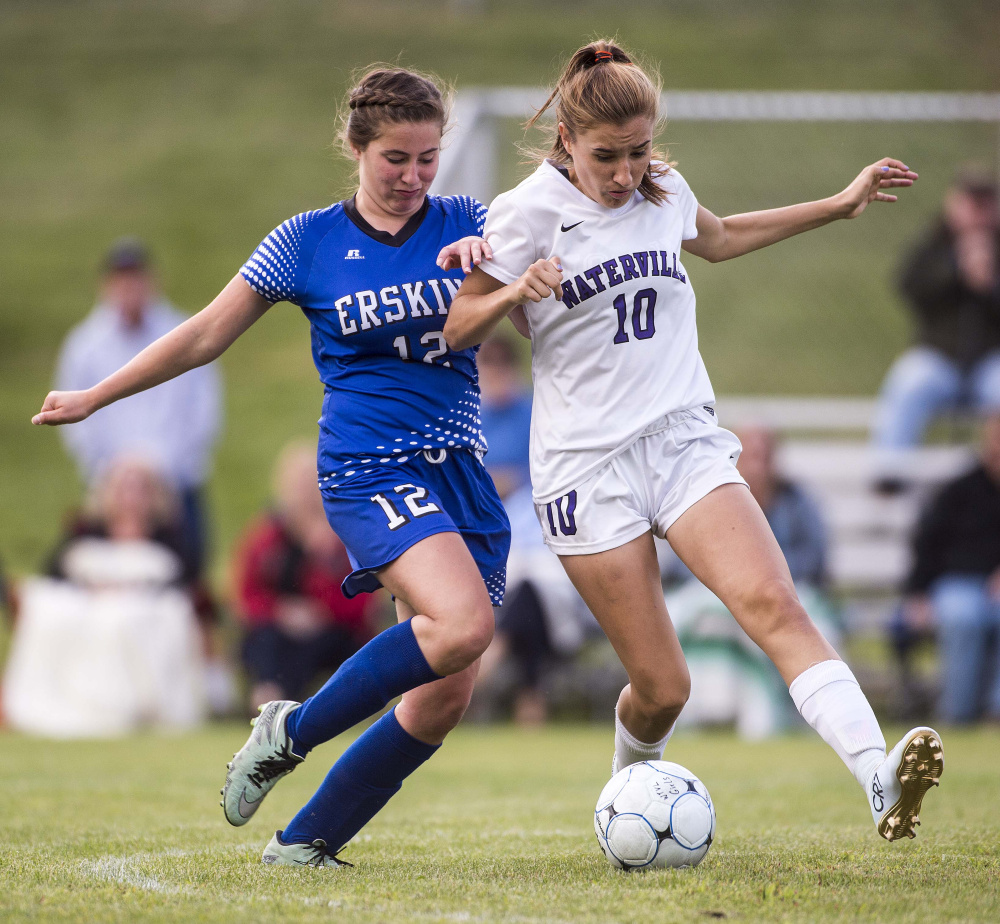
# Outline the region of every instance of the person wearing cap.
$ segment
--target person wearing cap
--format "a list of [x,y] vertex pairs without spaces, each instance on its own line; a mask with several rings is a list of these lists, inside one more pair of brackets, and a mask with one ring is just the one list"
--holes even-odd
[[875,445],[888,453],[919,444],[930,421],[941,411],[964,406],[982,414],[1000,410],[1000,213],[996,180],[988,174],[974,169],[962,170],[945,196],[941,214],[903,258],[898,287],[916,322],[915,344],[896,359],[882,386],[872,434]]
[[[169,481],[180,497],[183,537],[187,554],[200,572],[204,562],[205,532],[201,496],[221,422],[219,374],[213,364],[195,369],[152,390],[141,392],[107,407],[87,419],[64,427],[61,434],[87,485],[91,485],[122,454],[142,456]],[[67,334],[58,361],[55,387],[60,390],[86,389],[97,383],[186,319],[158,291],[148,248],[136,238],[123,238],[114,243],[105,257],[98,301],[90,314]]]

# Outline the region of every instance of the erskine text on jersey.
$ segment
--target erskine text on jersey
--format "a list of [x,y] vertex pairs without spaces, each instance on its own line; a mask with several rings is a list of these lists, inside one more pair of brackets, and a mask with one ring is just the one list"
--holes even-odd
[[278,227],[261,243],[240,272],[252,289],[271,301],[287,300],[299,306],[310,321],[313,358],[326,389],[320,423],[319,467],[322,483],[329,487],[378,465],[404,463],[417,451],[458,448],[482,454],[487,449],[480,427],[478,382],[473,349],[451,351],[442,335],[448,309],[464,275],[460,268],[446,273],[435,266],[440,249],[465,236],[481,235],[486,209],[470,197],[428,197],[422,209],[395,236],[370,227],[350,201],[295,216]]
[[339,316],[341,333],[345,336],[351,336],[363,330],[404,321],[408,316],[413,318],[432,317],[436,314],[446,316],[450,305],[460,285],[460,280],[450,278],[432,279],[422,281],[408,282],[381,288],[378,292],[369,289],[342,296],[333,304]]

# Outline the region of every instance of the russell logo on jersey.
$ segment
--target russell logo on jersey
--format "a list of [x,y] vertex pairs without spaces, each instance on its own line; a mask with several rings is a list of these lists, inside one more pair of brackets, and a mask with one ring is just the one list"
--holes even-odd
[[593,266],[571,280],[567,279],[562,282],[563,294],[562,302],[570,309],[606,289],[620,285],[630,280],[656,276],[672,277],[682,283],[687,283],[687,276],[679,270],[677,254],[664,251],[641,251],[630,254],[623,254]]

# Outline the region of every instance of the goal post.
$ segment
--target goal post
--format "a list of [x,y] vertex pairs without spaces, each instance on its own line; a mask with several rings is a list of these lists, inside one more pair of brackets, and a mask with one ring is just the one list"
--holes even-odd
[[[672,121],[705,122],[980,123],[989,123],[1000,132],[1000,94],[945,92],[932,93],[669,91],[662,95],[662,109]],[[500,190],[498,172],[499,121],[506,119],[526,120],[543,105],[549,92],[542,88],[521,87],[470,88],[456,94],[454,125],[442,153],[439,171],[431,192],[442,195],[469,194],[488,204]],[[995,145],[1000,152],[1000,134]]]

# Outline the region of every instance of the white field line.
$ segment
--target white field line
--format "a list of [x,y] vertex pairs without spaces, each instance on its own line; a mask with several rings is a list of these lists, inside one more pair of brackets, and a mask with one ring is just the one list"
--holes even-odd
[[81,861],[81,866],[85,874],[93,878],[133,887],[143,891],[168,894],[175,894],[185,891],[178,886],[164,882],[143,872],[140,867],[150,861],[169,855],[174,856],[183,855],[183,851],[166,851],[162,854],[143,854],[132,856],[109,856],[94,860]]

